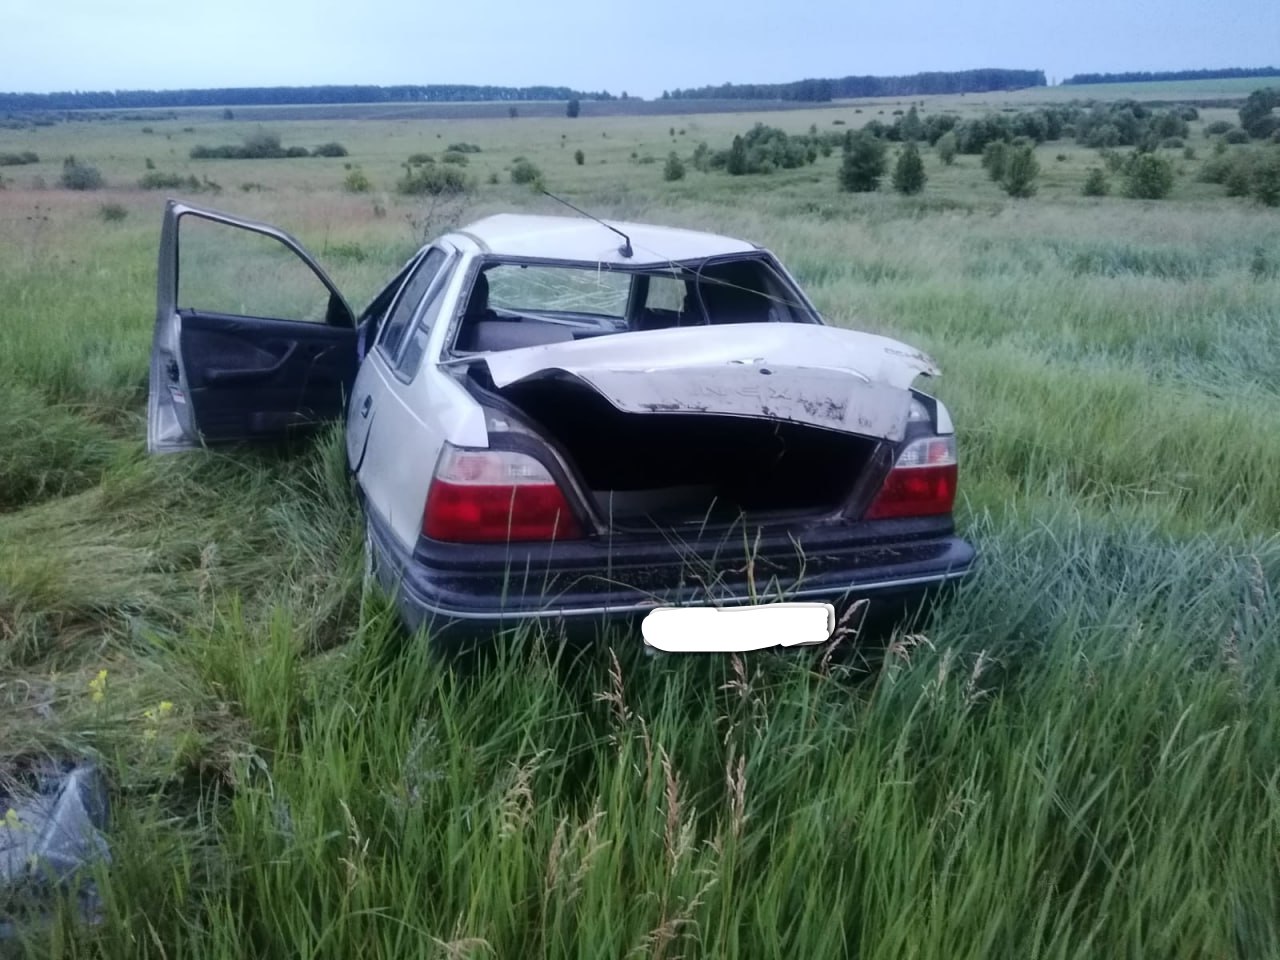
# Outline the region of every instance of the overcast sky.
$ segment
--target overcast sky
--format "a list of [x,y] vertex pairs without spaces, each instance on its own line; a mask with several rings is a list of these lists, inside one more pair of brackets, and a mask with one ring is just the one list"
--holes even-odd
[[339,83],[486,83],[518,86],[544,84],[653,97],[665,89],[726,82],[774,82],[804,78],[994,67],[1044,69],[1051,82],[1081,72],[1280,65],[1280,0],[990,0],[984,4],[956,0],[807,0],[648,0],[624,4],[569,0],[538,4],[520,0],[186,0],[3,0],[0,34],[0,91],[92,90]]

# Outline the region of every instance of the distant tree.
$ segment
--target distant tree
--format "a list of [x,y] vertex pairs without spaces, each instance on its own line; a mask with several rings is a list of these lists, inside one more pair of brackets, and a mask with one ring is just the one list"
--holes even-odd
[[1280,126],[1280,119],[1275,116],[1274,111],[1280,104],[1280,88],[1268,88],[1256,90],[1250,94],[1239,111],[1240,125],[1253,138],[1264,139]]
[[1008,144],[1000,139],[986,144],[982,151],[982,165],[986,170],[991,180],[998,182],[1003,179],[1007,162]]
[[1109,183],[1103,170],[1098,167],[1091,167],[1089,171],[1082,189],[1082,195],[1095,197],[1104,196],[1109,193]]
[[911,142],[919,140],[923,137],[924,129],[915,106],[913,104],[898,123],[900,139],[906,142]]
[[958,139],[954,131],[948,131],[939,138],[936,144],[937,153],[943,164],[949,166],[953,164],[958,150]]
[[877,190],[886,168],[886,145],[883,140],[864,132],[854,134],[851,130],[846,138],[839,180],[842,189],[851,192],[872,192]]
[[573,98],[568,101],[566,108],[566,116],[570,118],[576,118],[579,116],[581,107],[580,102],[578,98]]
[[736,135],[732,143],[725,166],[726,172],[732,175],[742,175],[748,173],[748,164],[745,144],[741,135]]
[[914,141],[906,144],[899,154],[893,173],[892,180],[895,190],[906,195],[913,195],[922,191],[927,180],[922,158]]
[[230,107],[228,107],[223,109],[222,115],[222,119],[229,121],[234,119],[234,114]]
[[1034,195],[1037,189],[1036,180],[1039,173],[1039,165],[1032,146],[1024,145],[1010,149],[1006,160],[1004,175],[1000,184],[1009,196],[1017,198],[1026,198]]
[[582,166],[585,162],[585,157],[584,153],[580,148],[574,152],[574,158],[576,165]]
[[1162,199],[1171,192],[1174,178],[1173,168],[1170,161],[1154,153],[1140,153],[1132,156],[1127,163],[1125,192],[1128,197],[1140,199]]
[[664,180],[670,182],[680,180],[684,178],[686,171],[685,166],[675,151],[671,151],[669,154],[665,164],[663,174]]
[[508,107],[508,113],[509,117],[513,119],[519,117],[519,112],[516,106],[513,105]]

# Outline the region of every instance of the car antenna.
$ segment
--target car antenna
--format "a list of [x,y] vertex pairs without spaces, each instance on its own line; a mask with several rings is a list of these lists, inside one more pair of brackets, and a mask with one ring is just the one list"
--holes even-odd
[[542,193],[568,207],[578,213],[591,219],[617,234],[623,238],[624,243],[619,249],[619,254],[625,258],[630,258],[634,255],[629,237],[622,231],[589,213],[578,208],[566,200],[551,193],[541,188]]

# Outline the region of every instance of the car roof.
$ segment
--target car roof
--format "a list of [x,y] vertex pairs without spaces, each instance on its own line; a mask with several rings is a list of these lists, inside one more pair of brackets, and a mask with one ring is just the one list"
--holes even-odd
[[619,221],[608,222],[631,238],[633,256],[628,258],[619,253],[622,239],[605,226],[583,217],[513,214],[490,215],[455,231],[475,241],[484,253],[498,256],[641,266],[702,259],[717,256],[758,251],[760,247],[746,241],[710,233],[670,227]]

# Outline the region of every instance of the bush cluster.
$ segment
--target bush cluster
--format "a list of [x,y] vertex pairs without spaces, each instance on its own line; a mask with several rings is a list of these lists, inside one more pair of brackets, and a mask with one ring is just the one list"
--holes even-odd
[[1272,146],[1266,146],[1232,152],[1210,158],[1204,164],[1198,176],[1201,181],[1223,185],[1228,196],[1244,197],[1251,196],[1264,205],[1273,207],[1280,205],[1280,150]]
[[463,171],[453,166],[429,164],[417,166],[410,164],[405,165],[406,174],[396,183],[396,188],[399,193],[407,195],[430,195],[435,196],[460,194],[470,189],[470,183]]
[[324,157],[342,157],[348,155],[348,151],[342,144],[335,142],[323,143],[312,151],[300,146],[283,147],[279,135],[265,131],[259,131],[245,137],[241,145],[194,146],[189,153],[192,159],[258,159],[297,158],[313,156]]
[[167,189],[184,190],[188,192],[208,192],[217,193],[221,192],[221,186],[208,178],[198,179],[193,175],[183,175],[176,173],[167,173],[155,170],[149,170],[138,180],[138,186],[144,190]]
[[446,148],[447,152],[467,154],[482,152],[481,147],[475,144],[464,142],[450,144]]
[[[731,175],[766,174],[778,169],[792,169],[814,163],[819,155],[829,155],[842,139],[839,134],[789,135],[781,129],[758,123],[744,135],[735,136],[731,149],[705,153],[703,157],[707,169],[722,169]],[[695,167],[700,160],[695,154]]]
[[68,156],[63,163],[63,167],[59,182],[63,188],[81,191],[96,190],[104,185],[104,178],[97,167],[77,160],[74,156]]
[[542,178],[542,172],[536,165],[522,157],[514,161],[510,171],[511,181],[516,184],[529,185],[540,182]]
[[34,164],[39,162],[39,158],[36,153],[29,151],[23,151],[14,153],[0,153],[0,166],[13,166]]

